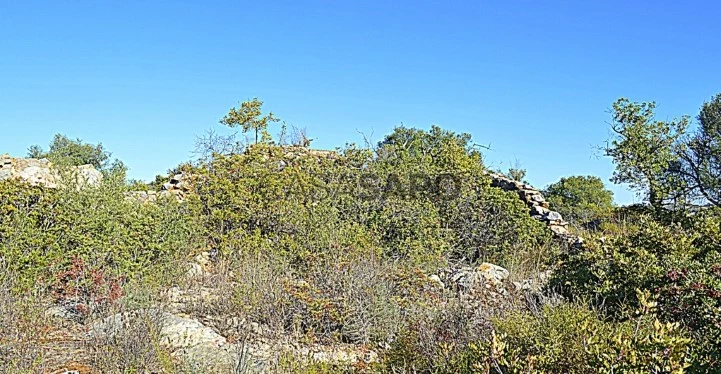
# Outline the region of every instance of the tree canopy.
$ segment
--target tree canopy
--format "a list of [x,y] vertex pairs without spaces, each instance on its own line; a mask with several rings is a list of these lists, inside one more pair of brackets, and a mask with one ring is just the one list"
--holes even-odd
[[46,158],[57,165],[66,166],[72,166],[91,165],[101,172],[106,173],[114,171],[120,171],[125,172],[126,168],[120,160],[111,160],[111,153],[105,149],[102,143],[94,144],[85,143],[81,138],[72,139],[62,134],[56,134],[51,142],[47,151],[43,150],[41,146],[35,145],[28,148],[28,157],[41,159]]
[[557,211],[569,220],[584,223],[606,215],[610,212],[613,206],[613,192],[605,188],[604,184],[600,178],[593,176],[573,176],[561,178],[558,182],[548,185],[544,191],[544,195],[551,205],[551,208]]
[[228,114],[221,119],[220,123],[232,128],[240,127],[244,133],[252,131],[255,136],[255,143],[262,142],[268,142],[272,139],[267,129],[270,123],[281,121],[271,112],[266,115],[262,115],[262,108],[263,102],[256,97],[249,101],[242,102],[239,108],[232,107]]

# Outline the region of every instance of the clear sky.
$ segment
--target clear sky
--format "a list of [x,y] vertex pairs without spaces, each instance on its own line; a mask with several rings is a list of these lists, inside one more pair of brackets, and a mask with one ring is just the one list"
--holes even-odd
[[484,154],[489,165],[505,169],[517,161],[528,170],[528,180],[540,188],[567,175],[594,174],[606,180],[621,204],[634,201],[633,194],[608,182],[613,166],[594,149],[608,139],[609,106],[621,95],[637,101],[657,100],[660,119],[686,114],[695,115],[703,102],[721,90],[721,3],[714,1],[299,1],[64,1],[0,0],[0,152],[22,157],[31,144],[47,145],[55,132],[103,144],[130,167],[130,177],[148,179],[190,158],[196,136],[210,129],[224,130],[217,122],[234,104],[257,96],[287,124],[306,128],[316,147],[333,148],[349,141],[362,142],[361,131],[376,142],[397,125],[427,128],[432,124],[473,135],[476,142],[493,147]]

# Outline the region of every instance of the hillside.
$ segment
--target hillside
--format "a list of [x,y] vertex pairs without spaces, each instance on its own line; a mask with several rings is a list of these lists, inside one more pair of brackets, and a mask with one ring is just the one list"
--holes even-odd
[[565,178],[542,191],[523,182],[523,172],[489,170],[469,134],[456,134],[434,126],[429,131],[399,127],[373,147],[346,146],[333,151],[312,149],[306,136],[289,143],[271,140],[259,108],[254,117],[231,110],[224,124],[255,123],[245,130],[254,136],[249,143],[210,142],[203,157],[182,164],[152,182],[127,181],[123,164],[102,148],[58,135],[47,152],[32,147],[33,158],[0,157],[0,369],[4,372],[93,373],[156,372],[218,372],[513,373],[517,372],[642,373],[717,372],[721,338],[721,222],[717,208],[690,209],[655,202],[656,191],[647,206],[615,207],[600,181],[591,177]]

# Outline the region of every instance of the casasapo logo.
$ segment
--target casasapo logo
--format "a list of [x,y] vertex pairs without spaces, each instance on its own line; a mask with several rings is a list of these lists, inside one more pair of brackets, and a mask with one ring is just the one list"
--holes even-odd
[[[363,173],[332,178],[332,182],[318,175],[312,176],[313,181],[311,186],[305,188],[289,189],[286,198],[301,198],[319,201],[328,199],[349,198],[359,199],[364,201],[383,200],[390,198],[405,199],[418,199],[425,198],[437,201],[445,201],[457,198],[461,194],[462,180],[459,176],[450,173],[430,174],[417,173],[403,174],[393,173],[380,175],[376,173]],[[308,186],[307,179],[303,182],[299,177],[294,186]]]
[[406,176],[399,174],[391,173],[384,177],[374,174],[364,174],[359,177],[358,182],[358,197],[364,200],[393,197],[411,199],[415,198],[428,197],[443,200],[450,200],[458,197],[461,189],[461,180],[458,176],[448,173],[444,173],[433,176],[433,175],[418,173],[413,173]]

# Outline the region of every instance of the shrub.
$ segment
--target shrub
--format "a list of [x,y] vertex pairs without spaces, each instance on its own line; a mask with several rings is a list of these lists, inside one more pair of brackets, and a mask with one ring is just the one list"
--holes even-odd
[[379,254],[396,260],[407,261],[427,269],[433,269],[450,258],[474,262],[482,259],[504,263],[509,261],[536,263],[548,252],[551,237],[541,223],[528,216],[528,209],[515,195],[491,188],[478,152],[471,149],[467,135],[456,135],[434,127],[428,132],[400,128],[390,135],[373,152],[351,146],[337,153],[318,152],[299,147],[288,147],[259,144],[249,147],[243,154],[219,155],[197,169],[195,183],[207,235],[221,252],[271,250],[298,265],[330,255],[340,248],[358,253]]
[[191,204],[181,204],[170,200],[152,204],[140,204],[126,200],[123,194],[125,190],[123,183],[113,179],[108,179],[97,187],[79,188],[69,186],[56,190],[28,186],[19,181],[0,181],[0,254],[20,277],[18,285],[26,288],[38,283],[49,286],[57,275],[69,269],[75,259],[80,259],[90,268],[102,270],[109,276],[139,277],[155,274],[154,268],[165,267],[170,260],[186,254],[199,245],[195,222],[197,215],[191,212]]
[[46,353],[39,343],[46,337],[48,323],[42,313],[41,303],[35,293],[19,295],[11,291],[16,287],[17,276],[1,258],[0,260],[0,372],[8,373],[15,372],[36,372],[43,371],[46,367]]
[[127,314],[129,319],[123,323],[123,327],[111,334],[104,336],[94,336],[86,343],[92,366],[104,373],[134,373],[157,372],[190,373],[189,365],[172,356],[170,351],[162,345],[160,334],[162,327],[162,321],[158,314],[150,310],[142,310]]
[[587,241],[584,249],[570,252],[562,257],[562,265],[555,274],[553,284],[562,288],[566,296],[573,298],[588,298],[596,305],[604,307],[609,316],[621,320],[629,318],[630,312],[638,308],[641,302],[634,289],[648,290],[658,295],[659,317],[664,322],[679,323],[690,331],[694,341],[692,345],[694,370],[702,372],[714,372],[721,365],[719,347],[721,343],[721,288],[720,217],[717,211],[707,210],[687,217],[684,223],[667,224],[649,219],[642,220],[628,235],[618,236]]
[[522,372],[531,373],[681,373],[688,366],[687,347],[690,340],[684,336],[676,324],[662,324],[646,311],[631,321],[620,323],[601,321],[595,313],[580,306],[565,304],[557,307],[545,306],[540,317],[524,312],[516,312],[494,321],[494,329],[490,336],[479,342],[470,344],[465,352],[457,357],[452,372],[475,373],[488,373],[492,372],[511,373]]

